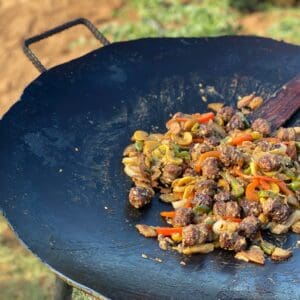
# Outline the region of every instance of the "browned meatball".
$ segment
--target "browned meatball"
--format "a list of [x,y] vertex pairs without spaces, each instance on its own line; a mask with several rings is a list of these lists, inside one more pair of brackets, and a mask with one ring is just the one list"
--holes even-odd
[[254,131],[258,131],[259,132],[265,136],[269,135],[271,132],[271,127],[268,121],[264,119],[260,118],[258,118],[252,123],[251,127]]
[[207,180],[201,180],[196,182],[195,187],[196,192],[201,192],[199,193],[205,194],[211,196],[213,196],[217,191],[217,187],[218,189],[217,183],[213,180],[209,179]]
[[266,152],[272,150],[273,146],[272,148],[272,144],[266,141],[258,141],[256,147],[259,148],[261,151]]
[[255,238],[260,227],[260,223],[258,219],[254,216],[249,216],[245,218],[244,218],[240,224],[239,225],[238,232],[241,236],[245,236],[247,238],[253,239]]
[[160,180],[162,183],[166,184],[170,184],[183,173],[181,172],[183,171],[181,166],[173,164],[168,164],[163,168],[163,172],[161,177]]
[[207,145],[209,144],[201,143],[196,143],[190,150],[190,154],[193,161],[195,161],[199,158],[201,154],[212,150],[213,148],[214,147]]
[[201,193],[197,192],[192,200],[192,205],[193,207],[198,206],[206,206],[212,209],[213,201],[212,197],[206,194]]
[[227,124],[226,127],[227,131],[230,131],[236,129],[242,130],[246,128],[245,123],[244,125],[244,120],[242,118],[239,114],[235,114],[230,120]]
[[240,217],[240,208],[237,202],[235,201],[228,201],[230,202],[226,202],[226,216],[233,217]]
[[215,195],[214,197],[215,201],[222,201],[226,202],[234,199],[233,198],[233,197],[231,193],[227,191],[222,191],[216,194]]
[[205,242],[209,234],[209,230],[207,225],[205,224],[200,224],[196,225],[190,225],[183,228],[182,233],[182,240],[183,246],[192,246],[197,244],[201,244]]
[[220,169],[219,165],[219,161],[217,158],[213,157],[209,157],[205,159],[202,164],[202,174],[204,177],[212,179],[217,178],[219,177]]
[[281,166],[281,161],[279,156],[272,154],[268,153],[264,155],[258,160],[258,167],[263,171],[268,172],[273,171],[277,171]]
[[214,203],[213,208],[213,214],[216,215],[222,216],[226,216],[226,203],[222,201],[217,201],[219,202]]
[[227,106],[224,107],[219,110],[217,115],[221,117],[224,122],[227,123],[233,116],[235,112],[233,107]]
[[244,199],[240,201],[240,205],[242,208],[243,212],[245,216],[250,216],[252,215],[257,217],[258,216],[262,213],[262,209],[261,204],[257,201],[250,201],[246,199]]
[[269,198],[265,201],[262,204],[263,213],[268,217],[270,217],[274,222],[279,223],[283,223],[287,220],[291,213],[291,211],[290,207],[286,204],[281,202],[280,198],[276,197],[275,199]]
[[233,233],[227,233],[225,232],[220,234],[219,239],[220,247],[224,249],[231,250],[238,252],[246,249],[247,245],[247,243],[245,237],[240,236],[239,234],[235,232]]
[[132,187],[129,194],[129,201],[133,207],[138,208],[140,208],[150,203],[152,196],[152,194],[150,190],[144,187]]
[[191,208],[179,208],[175,211],[175,215],[172,223],[174,227],[181,227],[189,225],[192,222],[193,218],[193,212]]
[[213,211],[215,215],[218,215],[224,217],[224,216],[229,217],[240,217],[240,208],[237,202],[233,201],[224,202],[222,201],[217,201],[213,206]]
[[291,141],[296,140],[296,132],[294,128],[280,128],[277,133],[277,137],[280,139],[284,141]]
[[242,166],[244,163],[244,159],[243,155],[239,150],[232,146],[228,145],[223,145],[219,147],[220,155],[220,159],[223,164],[227,167],[235,165]]
[[212,136],[204,139],[204,143],[211,147],[212,148],[218,145],[220,141],[216,136]]
[[188,168],[185,169],[183,175],[183,177],[190,176],[196,176],[198,175],[196,171],[193,169],[188,167]]

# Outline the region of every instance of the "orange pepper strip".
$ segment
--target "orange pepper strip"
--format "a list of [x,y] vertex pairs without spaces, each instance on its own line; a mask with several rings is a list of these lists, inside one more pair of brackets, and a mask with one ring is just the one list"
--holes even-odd
[[174,233],[177,233],[182,234],[182,227],[175,227],[177,228],[169,227],[156,227],[156,230],[157,234],[161,234],[165,236],[170,236]]
[[251,135],[247,133],[242,133],[244,134],[241,134],[233,138],[232,139],[230,143],[231,145],[235,145],[236,146],[241,144],[245,141],[253,141],[253,139],[252,135]]
[[189,120],[189,118],[183,117],[176,117],[175,120],[179,122],[184,122],[188,120]]
[[256,190],[254,189],[259,186],[260,182],[258,181],[260,180],[254,179],[251,183],[247,185],[245,195],[247,200],[254,201],[259,201],[259,198]]
[[285,182],[281,181],[277,182],[277,184],[282,192],[287,195],[290,196],[290,195],[294,195],[294,194],[287,186]]
[[269,182],[261,179],[259,181],[261,187],[265,190],[270,190],[271,188],[270,184],[268,183]]
[[201,155],[198,160],[195,164],[194,168],[196,172],[200,172],[201,170],[202,163],[203,163],[206,158],[213,157],[219,158],[220,156],[220,152],[215,150],[213,151],[209,151],[202,154]]
[[252,177],[255,179],[262,180],[270,182],[274,182],[276,183],[281,182],[281,180],[273,177],[264,176],[260,175],[256,175]]
[[185,205],[183,206],[186,208],[191,208],[192,206],[192,199],[194,198],[194,194],[196,193],[194,193],[189,197],[188,196],[188,200],[187,198]]
[[225,216],[221,217],[225,220],[232,221],[232,222],[236,222],[240,223],[242,220],[242,219],[234,217],[228,216]]
[[175,214],[175,211],[164,211],[159,214],[163,217],[174,218]]
[[214,113],[210,112],[202,114],[201,115],[196,117],[197,121],[200,123],[206,123],[210,120],[214,119],[215,115]]

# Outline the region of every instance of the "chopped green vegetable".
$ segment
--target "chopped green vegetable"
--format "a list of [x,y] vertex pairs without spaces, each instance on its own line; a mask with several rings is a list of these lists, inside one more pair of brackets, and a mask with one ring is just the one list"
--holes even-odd
[[259,198],[267,198],[269,197],[273,198],[277,196],[277,194],[272,191],[268,190],[261,190],[257,192],[259,193],[258,194]]
[[177,157],[188,160],[190,159],[190,155],[188,151],[182,149],[178,144],[174,144],[173,147],[176,158]]
[[238,198],[242,196],[244,193],[244,188],[240,182],[233,176],[232,176],[227,172],[220,174],[228,181],[230,185],[232,190],[231,191],[232,195]]
[[143,150],[143,141],[136,141],[135,143],[135,147],[137,151],[142,152]]
[[293,191],[297,191],[300,190],[300,181],[293,181],[293,182],[289,184],[289,186]]
[[251,174],[251,170],[250,165],[249,167],[243,170],[243,173],[247,175],[250,175]]
[[199,215],[200,214],[209,213],[211,210],[211,208],[205,205],[199,205],[195,207],[194,206],[193,211],[194,213]]
[[261,248],[266,254],[271,255],[274,251],[276,247],[276,246],[266,241],[262,240],[260,246]]

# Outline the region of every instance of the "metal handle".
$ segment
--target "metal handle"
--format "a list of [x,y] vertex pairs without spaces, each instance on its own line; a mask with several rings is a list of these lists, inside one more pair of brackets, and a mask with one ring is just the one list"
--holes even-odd
[[23,42],[23,47],[22,47],[25,54],[32,63],[38,70],[41,74],[47,70],[45,67],[37,57],[31,50],[29,47],[29,45],[49,37],[53,35],[71,27],[81,24],[86,26],[92,33],[101,43],[103,46],[110,44],[110,43],[100,31],[88,20],[84,18],[78,18],[58,26],[43,33],[32,37],[27,39]]

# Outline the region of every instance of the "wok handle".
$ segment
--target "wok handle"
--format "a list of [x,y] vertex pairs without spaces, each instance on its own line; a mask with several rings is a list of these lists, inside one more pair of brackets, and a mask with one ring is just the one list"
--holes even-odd
[[110,43],[102,33],[88,20],[84,18],[78,18],[53,28],[41,34],[31,37],[27,39],[23,42],[23,47],[22,47],[24,52],[27,57],[38,70],[41,74],[47,70],[45,67],[28,46],[39,41],[47,38],[53,35],[63,31],[71,27],[82,24],[86,26],[91,32],[101,43],[103,46],[110,44]]

